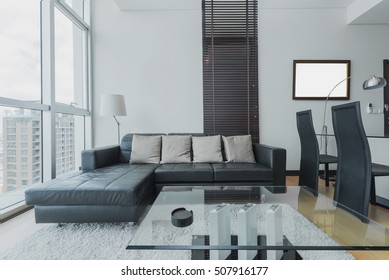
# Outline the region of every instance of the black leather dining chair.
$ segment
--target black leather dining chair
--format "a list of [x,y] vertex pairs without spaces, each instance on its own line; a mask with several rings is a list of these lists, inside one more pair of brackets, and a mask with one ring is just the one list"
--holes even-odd
[[329,163],[337,163],[337,157],[329,155],[320,154],[317,140],[313,125],[312,118],[312,114],[310,109],[305,111],[296,112],[297,127],[300,139],[301,147],[300,170],[299,181],[299,185],[308,187],[316,191],[318,190],[319,164],[325,164],[325,176],[326,186],[330,185],[329,184]]
[[363,125],[360,108],[360,102],[358,101],[332,107],[332,115],[333,125],[338,151],[338,161],[336,187],[335,186],[334,200],[350,208],[363,216],[368,217],[369,200],[374,204],[376,203],[375,184],[375,176],[389,176],[389,166],[372,163],[370,148]]

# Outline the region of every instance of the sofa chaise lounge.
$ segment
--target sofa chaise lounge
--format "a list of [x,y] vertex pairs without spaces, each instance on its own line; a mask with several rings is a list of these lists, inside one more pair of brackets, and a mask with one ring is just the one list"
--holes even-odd
[[137,222],[145,207],[153,199],[163,186],[174,185],[185,185],[222,186],[285,185],[286,159],[286,153],[285,149],[259,144],[253,144],[255,163],[176,163],[156,164],[150,163],[142,164],[130,163],[134,134],[127,134],[122,138],[121,145],[86,150],[82,152],[82,165],[80,170],[32,187],[26,190],[25,194],[26,204],[35,206],[35,218],[37,223],[66,223],[97,222]]

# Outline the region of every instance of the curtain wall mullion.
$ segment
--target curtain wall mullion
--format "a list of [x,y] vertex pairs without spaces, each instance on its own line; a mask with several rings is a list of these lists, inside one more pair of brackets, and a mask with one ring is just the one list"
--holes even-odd
[[90,112],[88,110],[65,104],[57,103],[56,103],[52,106],[52,110],[56,112],[54,113],[59,113],[75,115],[84,116],[89,116],[90,114]]
[[56,160],[55,162],[56,151],[55,140],[56,142],[55,123],[55,112],[52,107],[55,103],[55,44],[54,39],[55,35],[54,26],[54,2],[51,0],[41,0],[41,37],[42,83],[42,103],[50,106],[52,110],[42,112],[42,125],[44,132],[42,135],[42,144],[45,148],[42,153],[42,175],[43,181],[47,181],[56,177]]
[[4,97],[0,97],[0,106],[7,106],[20,108],[34,110],[46,111],[50,110],[50,106],[43,104],[31,101],[27,101],[14,99]]
[[91,114],[93,113],[91,109],[92,107],[92,100],[91,96],[92,90],[92,46],[91,42],[92,38],[91,39],[92,34],[91,29],[91,0],[84,0],[84,20],[90,27],[84,38],[86,45],[84,49],[87,53],[84,57],[87,61],[84,61],[86,66],[85,73],[86,80],[84,96],[86,104],[86,109],[91,112],[89,116],[84,116],[85,140],[85,149],[91,149],[94,145],[92,137],[93,133],[93,129],[92,118]]
[[72,8],[71,8],[62,0],[54,0],[55,4],[55,7],[59,10],[66,16],[76,25],[81,29],[84,30],[89,30],[89,26],[78,14],[74,12]]

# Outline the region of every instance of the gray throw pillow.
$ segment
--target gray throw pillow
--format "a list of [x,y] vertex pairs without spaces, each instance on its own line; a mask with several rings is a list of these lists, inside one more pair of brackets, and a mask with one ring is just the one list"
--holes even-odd
[[161,144],[162,135],[153,136],[133,135],[132,144],[130,163],[160,163]]
[[182,136],[162,135],[162,150],[161,163],[191,163],[191,136],[189,135]]
[[256,163],[255,159],[252,146],[252,142],[251,135],[242,135],[240,136],[233,136],[227,137],[223,136],[223,141],[226,158],[227,162],[244,163]]
[[221,149],[221,143],[220,134],[215,136],[193,137],[192,138],[193,160],[194,163],[214,163],[223,162],[223,159]]

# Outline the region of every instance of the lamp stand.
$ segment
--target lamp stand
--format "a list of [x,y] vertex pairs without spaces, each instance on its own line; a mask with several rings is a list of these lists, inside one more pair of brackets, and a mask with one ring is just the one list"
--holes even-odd
[[327,155],[328,141],[328,137],[327,133],[328,131],[327,127],[328,128],[326,124],[324,124],[322,128],[322,130],[321,134],[325,135],[324,140],[324,154]]
[[336,88],[342,83],[347,80],[351,78],[351,76],[348,77],[342,80],[335,85],[327,96],[326,99],[325,103],[324,114],[323,125],[321,133],[322,134],[320,144],[321,147],[322,143],[322,138],[324,134],[324,154],[327,154],[328,141],[328,137],[327,132],[328,132],[326,122],[326,116],[327,104],[330,96],[335,89]]
[[118,143],[120,146],[120,124],[117,119],[116,116],[113,116],[113,117],[117,123],[118,127]]

